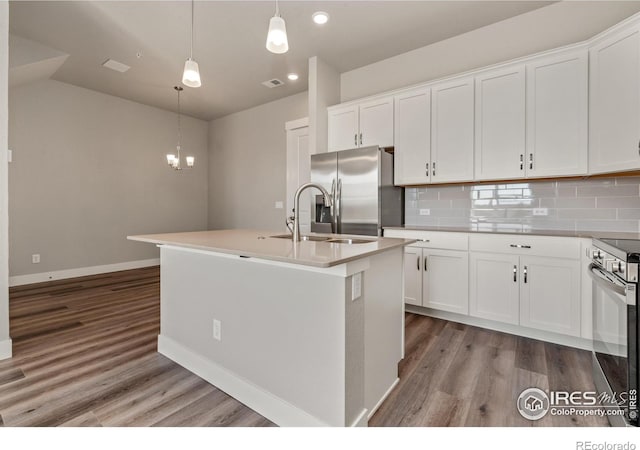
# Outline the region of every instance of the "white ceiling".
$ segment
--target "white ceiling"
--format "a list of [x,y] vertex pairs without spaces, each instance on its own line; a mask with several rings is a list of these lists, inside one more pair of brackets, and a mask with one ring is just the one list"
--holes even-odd
[[[184,88],[183,111],[192,116],[208,120],[306,90],[308,57],[318,55],[341,73],[547,5],[552,2],[523,1],[280,1],[280,11],[286,20],[290,49],[285,55],[270,54],[264,47],[268,22],[274,11],[273,1],[196,1],[194,58],[199,62],[203,86],[198,89]],[[172,87],[180,82],[183,64],[189,53],[190,1],[80,1],[60,2],[11,1],[10,6],[10,33],[48,45],[71,55],[54,75],[54,79],[170,110],[176,110],[176,98]],[[109,57],[131,66],[129,71],[123,74],[103,68],[101,64]],[[331,14],[331,21],[323,27],[312,24],[311,14],[319,9]],[[269,89],[259,83],[275,77],[287,82],[286,86]],[[288,72],[299,72],[300,78],[296,83],[285,80]]]

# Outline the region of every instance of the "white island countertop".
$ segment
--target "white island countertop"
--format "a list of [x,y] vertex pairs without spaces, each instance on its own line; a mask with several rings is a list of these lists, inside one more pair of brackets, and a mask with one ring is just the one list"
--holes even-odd
[[415,242],[411,239],[386,238],[370,236],[357,236],[309,233],[310,236],[324,236],[337,239],[346,238],[363,239],[371,242],[354,244],[336,243],[320,241],[301,241],[295,245],[290,238],[274,238],[284,233],[250,230],[216,230],[206,231],[127,236],[129,240],[200,250],[222,253],[322,268],[331,267],[366,257]]

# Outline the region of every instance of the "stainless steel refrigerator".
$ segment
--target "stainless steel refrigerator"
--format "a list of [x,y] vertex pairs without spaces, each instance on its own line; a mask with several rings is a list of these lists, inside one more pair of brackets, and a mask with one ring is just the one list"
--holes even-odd
[[349,150],[311,155],[311,181],[322,185],[333,196],[333,216],[330,209],[324,206],[321,195],[315,195],[311,210],[311,232],[381,236],[383,227],[404,225],[404,189],[393,185],[393,155],[376,146]]

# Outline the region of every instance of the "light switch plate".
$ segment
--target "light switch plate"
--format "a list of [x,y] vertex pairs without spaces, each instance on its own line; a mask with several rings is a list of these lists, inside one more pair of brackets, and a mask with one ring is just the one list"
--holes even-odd
[[362,272],[361,272],[354,274],[352,277],[352,301],[353,301],[361,297],[362,293]]
[[430,209],[419,209],[419,215],[422,216],[429,216],[430,214]]

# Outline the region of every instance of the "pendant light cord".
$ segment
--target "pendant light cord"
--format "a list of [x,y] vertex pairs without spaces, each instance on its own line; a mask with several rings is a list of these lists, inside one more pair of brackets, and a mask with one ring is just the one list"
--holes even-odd
[[192,0],[191,3],[191,44],[190,55],[190,59],[193,59],[193,44],[194,24],[194,0]]
[[181,90],[178,90],[178,141],[178,145],[177,150],[178,156],[178,160],[180,160],[181,142],[181,136],[182,138],[181,129],[181,111],[180,98],[180,94]]
[[278,0],[276,0],[276,16],[280,17],[279,9],[279,5]]

